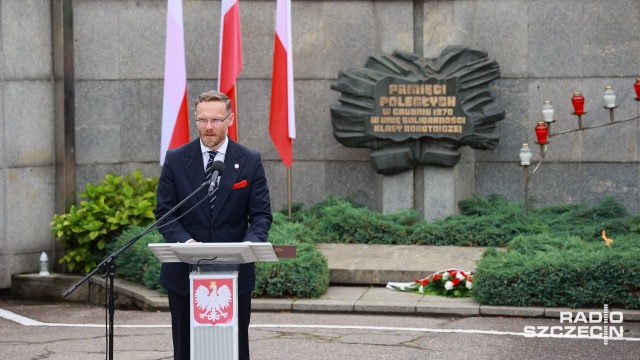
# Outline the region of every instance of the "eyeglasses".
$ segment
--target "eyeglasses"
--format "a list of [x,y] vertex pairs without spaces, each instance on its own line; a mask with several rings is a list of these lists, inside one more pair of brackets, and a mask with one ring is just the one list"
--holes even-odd
[[197,118],[196,121],[199,124],[205,126],[209,123],[213,123],[211,124],[216,125],[220,124],[226,120],[231,114],[231,112],[224,118],[215,118],[211,119],[201,118]]

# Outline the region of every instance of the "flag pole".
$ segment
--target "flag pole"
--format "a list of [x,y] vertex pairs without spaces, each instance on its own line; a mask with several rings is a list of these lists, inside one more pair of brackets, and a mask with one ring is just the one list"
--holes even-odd
[[293,160],[293,139],[295,139],[295,114],[294,99],[292,51],[291,36],[291,0],[276,0],[276,19],[273,68],[269,131],[275,147],[287,169],[287,197],[289,221],[292,221],[292,175],[291,167]]
[[166,151],[180,146],[189,142],[189,123],[186,70],[185,59],[183,16],[181,0],[169,0],[167,4],[167,20],[164,74],[161,141],[160,156],[160,166],[164,163]]
[[238,118],[238,112],[237,93],[237,80],[234,86],[234,100],[233,98],[235,110],[234,118],[235,126],[236,142],[240,143],[239,132],[239,124],[237,120]]
[[[220,42],[220,46],[218,70],[218,90],[227,95],[232,102],[232,109],[237,115],[238,107],[236,90],[237,82],[238,77],[242,70],[242,51],[239,8],[239,0],[221,0]],[[235,141],[239,141],[238,131],[239,127],[236,118],[236,123],[231,128],[234,132],[230,138]]]
[[287,167],[287,184],[288,190],[287,188],[288,194],[288,214],[289,222],[292,222],[292,181],[291,170],[291,166]]

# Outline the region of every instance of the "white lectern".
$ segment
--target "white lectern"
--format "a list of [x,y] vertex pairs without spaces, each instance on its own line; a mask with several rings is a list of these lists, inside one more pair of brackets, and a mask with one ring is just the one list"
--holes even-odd
[[237,292],[238,264],[263,261],[279,261],[271,243],[246,243],[167,243],[149,244],[149,247],[162,262],[182,262],[190,264],[190,289],[191,337],[190,351],[192,360],[225,359],[238,359],[238,345]]

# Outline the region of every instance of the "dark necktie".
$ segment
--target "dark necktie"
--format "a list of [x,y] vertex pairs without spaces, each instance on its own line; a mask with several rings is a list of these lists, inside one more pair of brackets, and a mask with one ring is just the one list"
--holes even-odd
[[[206,174],[206,179],[207,181],[211,181],[212,175],[213,174],[212,165],[214,161],[214,159],[217,153],[217,151],[209,151],[209,160],[208,160],[205,172]],[[215,203],[217,188],[218,188],[217,179],[213,179],[214,185],[213,184],[213,189],[210,195],[209,202],[210,200],[210,208],[212,212],[215,204]]]

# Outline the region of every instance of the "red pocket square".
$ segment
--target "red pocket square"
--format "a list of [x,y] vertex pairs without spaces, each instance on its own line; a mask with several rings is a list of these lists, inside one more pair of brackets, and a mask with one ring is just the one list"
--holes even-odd
[[247,180],[243,180],[240,182],[238,182],[233,185],[232,189],[237,189],[242,188],[248,186],[248,184]]

